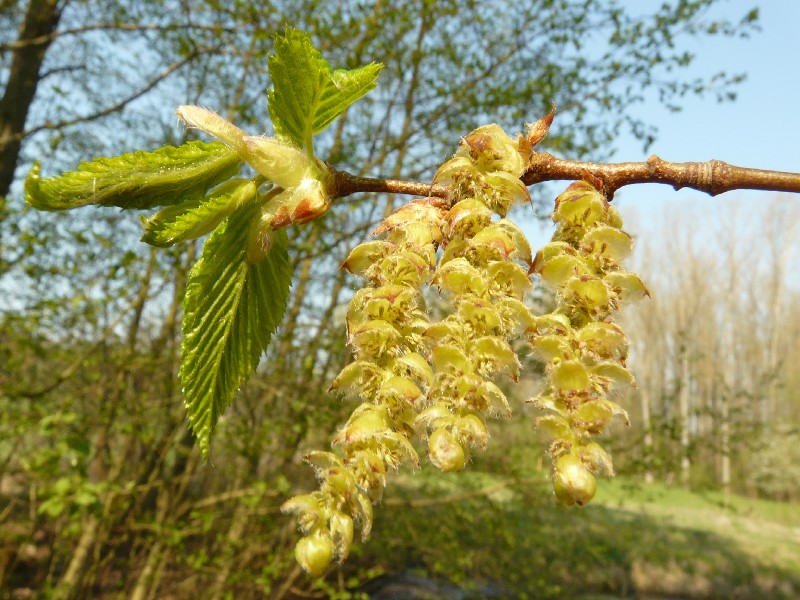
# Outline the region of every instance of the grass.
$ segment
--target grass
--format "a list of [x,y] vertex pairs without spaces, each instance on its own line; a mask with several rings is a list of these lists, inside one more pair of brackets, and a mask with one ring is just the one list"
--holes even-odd
[[728,539],[745,553],[764,564],[800,573],[800,506],[792,504],[725,494],[718,492],[693,492],[680,488],[656,484],[646,485],[621,479],[601,482],[595,503],[614,509],[648,515],[677,527],[712,532],[721,537]]
[[[557,507],[542,482],[505,486],[496,476],[476,472],[454,476],[429,475],[424,472],[414,477],[400,477],[378,512],[372,540],[357,550],[367,564],[381,564],[385,573],[409,573],[451,582],[465,590],[465,597],[558,598],[592,599],[635,597],[660,598],[800,598],[800,507],[715,493],[696,493],[660,485],[639,485],[623,479],[600,481],[598,495],[591,505],[578,510]],[[490,597],[488,589],[502,591]]]

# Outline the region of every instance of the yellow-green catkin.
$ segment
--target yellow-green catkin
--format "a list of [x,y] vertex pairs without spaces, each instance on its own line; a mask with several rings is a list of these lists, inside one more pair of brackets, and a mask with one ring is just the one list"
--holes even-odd
[[628,342],[623,330],[613,322],[613,314],[624,303],[639,299],[648,293],[639,277],[620,268],[620,262],[631,253],[632,239],[622,229],[622,221],[618,212],[593,185],[584,180],[572,184],[557,198],[553,218],[557,228],[552,240],[535,257],[533,271],[556,292],[557,307],[554,312],[537,318],[536,332],[531,341],[535,354],[546,363],[546,385],[540,394],[530,401],[548,413],[538,418],[537,425],[550,441],[549,451],[553,459],[553,483],[556,496],[563,504],[582,505],[591,500],[595,492],[597,474],[613,475],[612,461],[607,452],[594,440],[617,415],[628,423],[626,411],[609,397],[618,386],[633,385],[633,378],[626,366]]
[[427,359],[423,335],[430,325],[421,290],[429,284],[435,269],[437,247],[441,239],[444,209],[437,198],[411,202],[388,217],[375,233],[386,233],[384,238],[356,246],[342,267],[365,279],[366,284],[351,300],[346,317],[348,338],[355,360],[342,370],[330,388],[362,401],[333,440],[340,453],[312,452],[305,458],[315,469],[321,485],[317,491],[290,499],[282,507],[284,511],[296,513],[303,536],[296,546],[296,557],[300,565],[312,575],[322,574],[333,560],[345,560],[353,541],[354,521],[360,524],[362,539],[368,536],[372,522],[372,505],[382,497],[387,471],[405,463],[416,467],[420,459],[410,441],[422,400],[433,382],[433,374]]
[[490,416],[511,414],[506,397],[493,380],[502,373],[517,380],[520,364],[511,342],[528,331],[535,321],[521,300],[531,287],[529,274],[532,263],[531,249],[522,232],[504,216],[512,204],[531,200],[527,189],[519,179],[527,164],[530,148],[521,137],[513,141],[498,125],[487,125],[476,130],[464,138],[456,156],[441,167],[433,181],[450,187],[451,208],[444,217],[443,252],[433,281],[448,298],[450,313],[441,321],[430,326],[423,335],[429,346],[435,380],[425,400],[426,408],[416,419],[420,435],[428,438],[428,452],[431,462],[442,471],[460,471],[469,459],[472,448],[484,448],[489,436],[484,420]]
[[[388,217],[375,232],[385,237],[359,245],[350,254],[342,267],[365,280],[366,285],[353,296],[347,312],[348,340],[356,360],[342,370],[330,388],[362,401],[332,441],[339,452],[311,452],[305,459],[314,466],[321,486],[316,491],[288,500],[282,510],[297,514],[302,536],[294,551],[299,564],[312,575],[322,575],[332,561],[345,559],[353,541],[354,523],[359,523],[365,539],[372,524],[372,505],[381,499],[387,472],[403,464],[418,466],[418,456],[410,441],[416,436],[427,438],[430,461],[443,471],[459,471],[468,460],[472,448],[485,446],[488,436],[484,420],[489,415],[511,413],[504,394],[492,379],[503,372],[516,380],[520,364],[509,342],[529,332],[536,322],[521,300],[530,287],[531,249],[521,231],[504,217],[512,204],[531,200],[526,187],[520,180],[531,152],[525,137],[512,140],[496,124],[480,128],[464,138],[456,156],[438,171],[434,182],[449,186],[448,199],[428,198],[411,202]],[[447,296],[452,312],[439,323],[430,323],[421,291],[433,283]]]

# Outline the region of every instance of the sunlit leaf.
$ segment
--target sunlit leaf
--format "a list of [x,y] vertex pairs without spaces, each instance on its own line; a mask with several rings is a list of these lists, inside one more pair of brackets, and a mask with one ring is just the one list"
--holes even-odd
[[180,376],[186,402],[189,423],[204,457],[208,457],[211,437],[220,415],[231,402],[236,391],[250,376],[284,314],[291,278],[285,233],[277,232],[268,256],[256,264],[248,263],[246,255],[248,233],[251,221],[257,213],[257,207],[237,211],[206,240],[202,256],[191,270],[184,300],[183,339]]
[[376,80],[383,65],[373,63],[353,70],[333,69],[314,46],[308,34],[288,27],[283,35],[278,35],[275,40],[275,54],[269,57],[268,66],[273,86],[268,95],[269,110],[276,132],[294,142],[297,146],[309,148],[312,136],[322,131],[353,103],[377,86]]
[[27,203],[35,209],[53,211],[70,209],[87,205],[115,206],[125,209],[145,209],[157,206],[169,206],[186,201],[195,200],[217,184],[233,176],[239,171],[242,161],[236,153],[221,143],[207,143],[192,141],[178,147],[167,146],[151,152],[138,151],[111,158],[102,157],[80,164],[77,170],[55,177],[41,180],[38,164],[34,166],[25,183],[25,198]]
[[210,232],[235,210],[257,196],[257,189],[254,181],[237,179],[226,182],[204,197],[164,208],[153,216],[143,222],[145,230],[142,241],[155,246],[170,246],[179,242],[197,238]]

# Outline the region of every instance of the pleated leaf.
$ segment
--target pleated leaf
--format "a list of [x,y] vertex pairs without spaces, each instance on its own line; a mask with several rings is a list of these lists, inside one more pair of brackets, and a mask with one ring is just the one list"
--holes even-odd
[[236,174],[240,167],[241,161],[237,154],[222,144],[192,141],[178,147],[166,146],[151,152],[138,151],[115,157],[102,157],[80,164],[76,170],[54,177],[42,180],[38,163],[31,171],[25,183],[26,202],[35,209],[51,211],[65,210],[91,204],[119,207],[125,209],[145,209],[157,206],[168,206],[201,196],[212,187]]
[[266,257],[256,264],[247,263],[248,233],[252,222],[258,215],[258,206],[243,208],[231,215],[207,240],[201,257],[191,271],[184,300],[183,339],[180,375],[190,426],[197,439],[202,455],[208,457],[211,438],[219,418],[258,363],[285,311],[291,278],[291,272],[287,252],[287,237],[284,231],[276,231],[272,245]]
[[154,246],[167,247],[177,243],[202,236],[210,232],[235,210],[257,196],[257,187],[253,181],[237,179],[226,182],[204,197],[164,208],[153,216],[143,222],[145,233],[141,240]]
[[269,111],[277,134],[290,140],[300,147],[310,148],[312,136],[322,131],[352,104],[377,86],[376,80],[383,65],[374,63],[352,70],[332,69],[330,65],[314,47],[310,38],[306,33],[288,27],[283,35],[275,37],[275,55],[269,57],[268,66],[274,88],[268,92]]

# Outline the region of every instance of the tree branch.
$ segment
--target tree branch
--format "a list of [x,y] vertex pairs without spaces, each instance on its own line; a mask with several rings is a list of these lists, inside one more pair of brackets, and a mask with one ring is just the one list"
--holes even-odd
[[394,193],[421,196],[429,196],[446,197],[449,189],[445,186],[420,182],[364,177],[353,175],[345,171],[334,171],[333,196],[337,198],[345,197],[354,193],[365,192]]
[[601,182],[606,196],[611,199],[616,191],[623,186],[644,183],[656,183],[670,185],[675,189],[688,188],[704,192],[712,196],[739,189],[746,189],[800,193],[800,173],[793,173],[755,169],[735,166],[719,160],[681,163],[667,162],[655,155],[650,156],[646,162],[632,162],[603,164],[559,159],[547,153],[534,153],[529,168],[521,178],[526,185],[555,180],[576,180],[585,178],[587,173]]
[[193,51],[178,61],[171,64],[163,71],[140,88],[126,97],[109,106],[91,114],[79,116],[58,122],[48,121],[17,134],[20,140],[45,130],[56,130],[73,126],[80,123],[93,121],[124,109],[127,105],[143,96],[182,67],[196,58],[201,52]]
[[[560,159],[548,153],[534,153],[528,168],[521,178],[527,186],[546,181],[592,179],[594,183],[600,185],[604,194],[610,201],[618,189],[624,186],[645,183],[656,183],[670,185],[675,189],[690,188],[715,196],[729,191],[743,189],[800,193],[800,173],[795,173],[755,169],[735,166],[719,160],[700,162],[675,163],[665,161],[653,154],[646,162],[597,163]],[[375,192],[405,194],[420,196],[448,197],[448,187],[439,184],[355,176],[343,171],[334,171],[333,197],[344,197],[359,192]]]
[[191,23],[162,25],[158,24],[147,24],[112,22],[102,22],[89,24],[78,27],[48,33],[31,38],[7,42],[0,45],[0,54],[7,51],[48,44],[59,38],[67,36],[75,36],[94,31],[107,31],[139,33],[144,32],[170,32],[186,30],[206,31],[218,34],[225,33],[232,34],[241,32],[236,28],[217,25],[207,25]]

